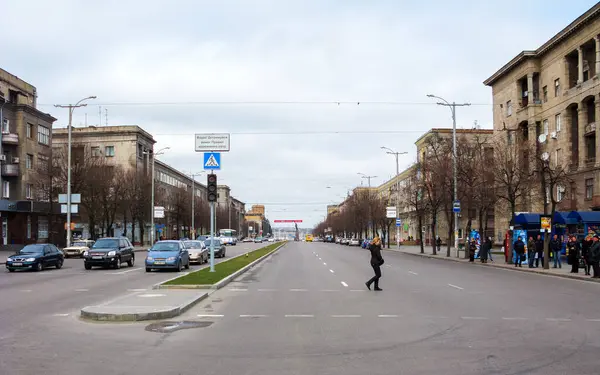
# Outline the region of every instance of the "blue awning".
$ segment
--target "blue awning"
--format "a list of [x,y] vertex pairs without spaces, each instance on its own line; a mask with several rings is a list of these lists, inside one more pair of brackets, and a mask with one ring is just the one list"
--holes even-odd
[[540,225],[540,214],[534,213],[523,213],[516,216],[514,220],[514,225],[517,226],[519,225],[524,226],[531,226],[529,227],[535,226],[539,227]]
[[588,223],[600,223],[600,211],[572,211],[568,216],[569,219],[573,219],[577,221],[577,222]]
[[570,212],[555,212],[553,219],[553,224],[562,224],[564,225],[577,224],[577,219],[573,217],[570,217],[571,212],[572,213],[576,211],[572,211]]

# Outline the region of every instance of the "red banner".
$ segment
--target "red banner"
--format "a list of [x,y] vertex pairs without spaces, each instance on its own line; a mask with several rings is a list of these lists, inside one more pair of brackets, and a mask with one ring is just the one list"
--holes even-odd
[[274,220],[274,223],[302,223],[302,220]]

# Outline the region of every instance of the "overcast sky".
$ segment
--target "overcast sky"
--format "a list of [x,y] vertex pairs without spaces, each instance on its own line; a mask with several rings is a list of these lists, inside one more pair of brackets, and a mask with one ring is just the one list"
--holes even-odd
[[[234,196],[248,204],[265,203],[268,219],[302,219],[306,228],[324,218],[327,204],[338,202],[355,186],[368,183],[357,173],[373,175],[372,184],[377,185],[395,175],[395,160],[380,149],[381,145],[409,153],[401,157],[401,169],[415,160],[415,140],[431,127],[451,127],[450,110],[435,105],[425,94],[433,93],[452,101],[478,104],[458,110],[458,128],[472,128],[476,120],[482,128],[492,128],[491,89],[481,83],[523,49],[535,49],[596,3],[590,0],[554,1],[487,1],[313,0],[291,1],[107,0],[94,2],[79,0],[4,1],[0,53],[0,66],[37,87],[39,108],[58,118],[55,127],[66,127],[67,111],[53,108],[52,104],[72,103],[87,95],[99,96],[87,108],[75,110],[74,125],[92,125],[99,124],[98,105],[108,110],[108,125],[137,124],[154,135],[157,148],[172,147],[160,159],[185,172],[202,171],[202,154],[194,152],[194,133],[231,132],[231,152],[224,154],[218,182],[229,185]],[[242,102],[271,102],[256,105]]]

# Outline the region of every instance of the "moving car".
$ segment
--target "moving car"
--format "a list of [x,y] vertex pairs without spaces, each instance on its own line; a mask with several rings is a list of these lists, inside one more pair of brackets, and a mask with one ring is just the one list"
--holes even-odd
[[64,261],[64,254],[55,246],[51,244],[32,244],[27,245],[16,254],[8,257],[5,265],[9,272],[13,272],[17,269],[31,269],[35,271],[40,271],[48,267],[55,267],[59,270],[62,266]]
[[242,242],[246,243],[250,243],[254,241],[253,240],[251,237],[247,237],[243,239]]
[[237,245],[237,239],[233,237],[223,236],[219,237],[222,239],[223,244],[228,245],[233,245],[233,246]]
[[347,238],[343,238],[340,240],[340,244],[343,245],[348,245],[350,240]]
[[180,272],[184,267],[189,270],[190,264],[190,258],[189,253],[184,244],[184,242],[175,240],[165,240],[156,242],[148,251],[145,263],[146,272],[150,272],[154,269],[174,269]]
[[350,238],[348,245],[351,246],[360,246],[360,240],[357,238],[352,238],[351,240]]
[[104,267],[112,267],[116,269],[120,268],[122,263],[126,262],[129,267],[133,267],[135,260],[134,248],[128,239],[124,237],[109,237],[98,239],[90,249],[84,252],[84,268],[89,271],[93,266]]
[[261,243],[263,242],[263,238],[261,237],[255,237],[254,239],[254,243]]
[[[215,257],[224,258],[226,255],[226,248],[222,241],[218,238],[214,238],[213,240],[214,248],[214,255]],[[207,248],[210,255],[210,253],[211,239],[204,240],[204,244]]]
[[209,258],[209,252],[208,250],[202,241],[184,241],[184,246],[188,251],[189,255],[190,263],[196,263],[200,264],[207,263]]
[[93,240],[77,240],[70,246],[62,249],[66,259],[72,256],[78,257],[82,257],[86,250],[87,251],[93,246],[94,242]]

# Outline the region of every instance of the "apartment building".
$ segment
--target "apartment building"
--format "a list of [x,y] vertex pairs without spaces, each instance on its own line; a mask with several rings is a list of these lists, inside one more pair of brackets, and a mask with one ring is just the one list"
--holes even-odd
[[[486,80],[484,84],[492,88],[494,129],[495,134],[507,138],[509,142],[520,142],[525,152],[539,152],[554,165],[566,167],[573,182],[567,186],[558,186],[554,191],[545,193],[556,195],[560,202],[557,208],[561,211],[600,209],[600,158],[597,154],[600,143],[600,130],[596,129],[600,117],[600,2],[590,9],[541,46],[535,50],[522,51]],[[532,186],[529,197],[521,202],[517,211],[543,212],[543,196],[538,187]],[[497,223],[504,229],[508,229],[510,215],[503,211]]]
[[232,196],[230,187],[226,185],[218,185],[217,194],[217,206],[221,209],[227,211],[227,221],[228,229],[235,229],[240,233],[242,229],[242,224],[244,220],[245,210],[245,204]]
[[1,130],[0,139],[0,185],[1,189],[0,210],[1,219],[0,224],[1,241],[0,245],[5,246],[49,241],[51,236],[49,217],[51,213],[50,193],[51,177],[49,172],[52,153],[52,126],[56,118],[37,109],[37,91],[34,86],[0,68],[0,110]]

